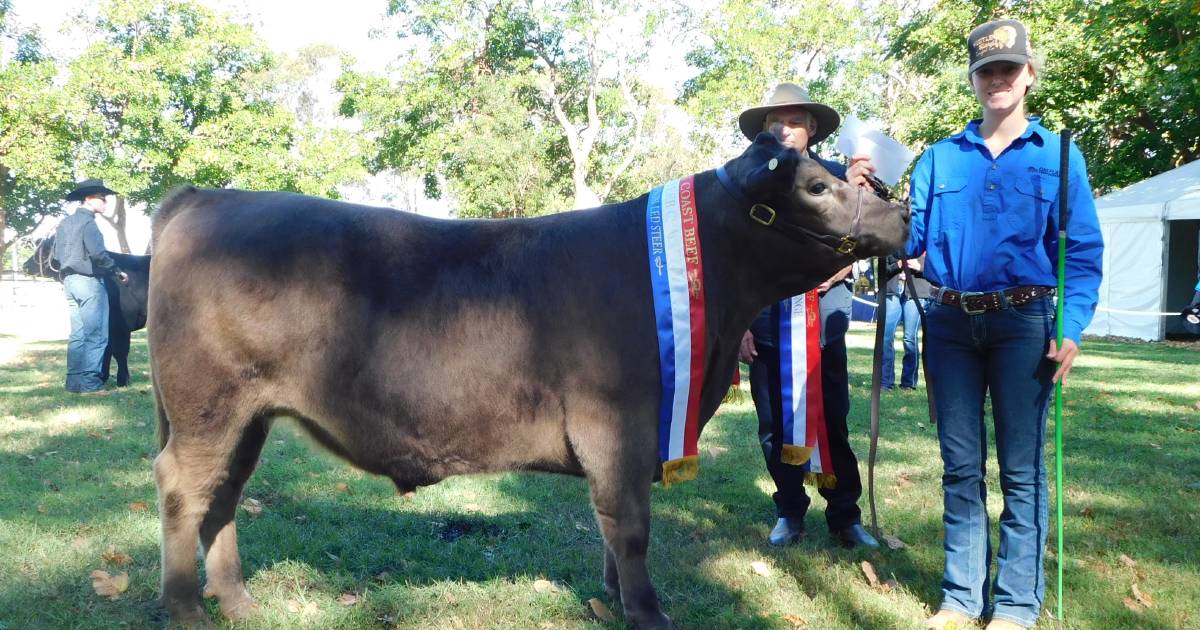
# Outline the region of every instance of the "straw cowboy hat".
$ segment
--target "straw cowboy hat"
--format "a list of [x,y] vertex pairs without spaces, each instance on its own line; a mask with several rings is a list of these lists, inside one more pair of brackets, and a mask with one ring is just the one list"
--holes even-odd
[[97,195],[117,195],[118,193],[106,187],[100,179],[86,179],[74,185],[74,189],[66,195],[65,201],[81,201],[90,196]]
[[769,96],[765,105],[748,109],[742,112],[739,117],[739,128],[748,139],[753,140],[763,129],[764,121],[770,112],[784,107],[799,106],[811,113],[816,121],[817,129],[811,136],[809,142],[810,146],[819,143],[831,134],[840,125],[840,116],[836,111],[827,105],[811,101],[805,89],[793,83],[784,82],[776,86]]

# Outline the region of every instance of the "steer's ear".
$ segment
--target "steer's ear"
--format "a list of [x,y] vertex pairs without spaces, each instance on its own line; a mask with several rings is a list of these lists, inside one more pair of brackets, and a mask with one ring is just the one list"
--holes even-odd
[[762,132],[756,138],[754,142],[739,159],[739,167],[733,175],[738,185],[754,199],[759,199],[788,193],[793,186],[796,166],[800,158],[798,151],[786,147],[773,135],[767,132]]

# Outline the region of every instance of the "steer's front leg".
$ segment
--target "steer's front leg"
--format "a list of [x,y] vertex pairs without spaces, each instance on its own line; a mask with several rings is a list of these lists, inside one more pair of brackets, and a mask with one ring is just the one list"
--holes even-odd
[[[631,465],[627,467],[615,465],[588,472],[593,504],[606,546],[605,590],[618,587],[626,618],[637,628],[657,630],[673,628],[670,619],[661,611],[657,597],[647,571],[646,560],[649,537],[649,501],[652,470],[638,470],[647,466]],[[616,575],[612,575],[614,564]]]

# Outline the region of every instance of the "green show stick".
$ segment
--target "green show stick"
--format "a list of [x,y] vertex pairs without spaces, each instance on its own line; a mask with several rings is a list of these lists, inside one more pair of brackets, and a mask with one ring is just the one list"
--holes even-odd
[[[1061,350],[1064,340],[1063,324],[1066,254],[1067,226],[1069,220],[1068,199],[1068,177],[1069,155],[1072,131],[1064,128],[1060,135],[1061,140],[1060,159],[1058,249],[1056,314],[1056,348]],[[1063,387],[1061,377],[1055,384],[1055,474],[1057,545],[1057,616],[1060,627],[1064,623],[1063,606],[1064,531],[1063,524]]]

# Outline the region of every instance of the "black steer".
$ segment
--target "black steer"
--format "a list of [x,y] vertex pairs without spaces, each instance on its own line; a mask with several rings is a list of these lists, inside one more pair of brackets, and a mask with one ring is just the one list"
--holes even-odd
[[[109,251],[110,255],[121,270],[127,273],[129,281],[123,284],[110,278],[105,283],[109,307],[109,334],[101,371],[101,379],[107,382],[110,372],[110,363],[113,358],[117,363],[117,386],[126,386],[129,382],[128,359],[131,333],[144,327],[147,319],[147,296],[149,284],[150,257],[125,254]],[[61,282],[62,275],[52,257],[55,236],[51,236],[37,243],[34,254],[23,263],[23,271],[30,276],[53,278]]]
[[[660,473],[657,445],[660,378],[646,238],[646,195],[629,202],[528,220],[445,220],[291,194],[183,188],[164,201],[155,218],[148,334],[162,450],[154,462],[162,527],[162,596],[173,622],[205,624],[196,563],[197,540],[203,545],[207,586],[229,619],[246,615],[256,606],[244,587],[233,516],[243,487],[256,464],[274,416],[293,416],[325,447],[365,470],[391,478],[401,492],[454,475],[517,469],[585,476],[605,544],[603,579],[608,595],[621,598],[627,619],[640,628],[669,628],[646,570],[650,486]],[[742,334],[763,306],[814,287],[855,258],[896,251],[908,233],[908,210],[857,191],[765,133],[726,168],[732,182],[723,184],[712,170],[694,177],[706,299],[707,340],[700,408],[702,422],[712,416],[731,382]],[[850,232],[858,236],[854,255],[842,254],[826,243]]]

